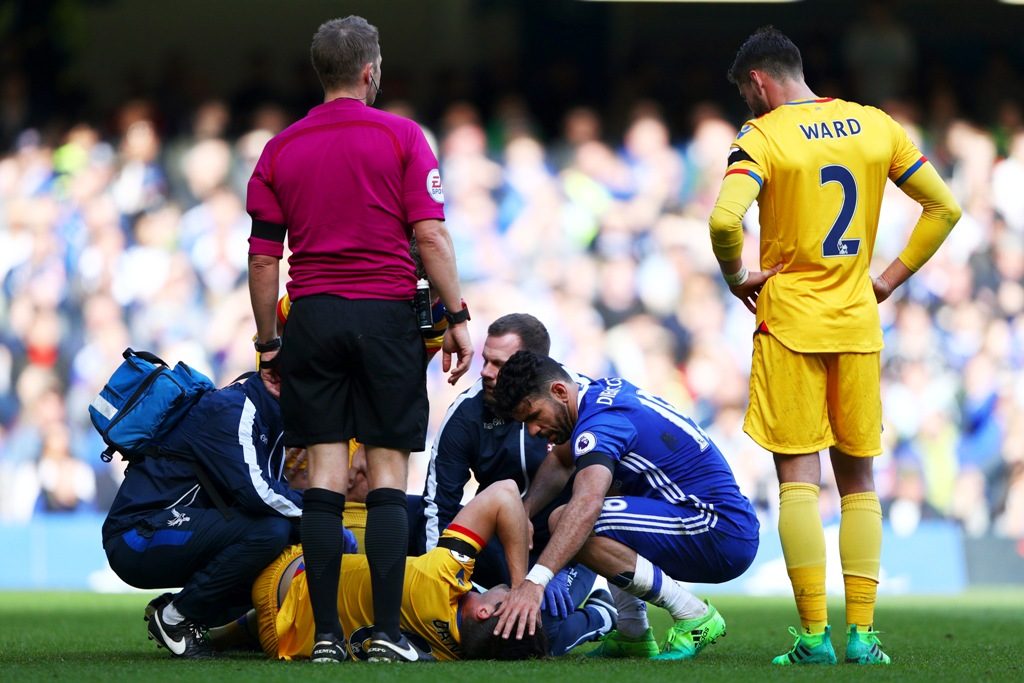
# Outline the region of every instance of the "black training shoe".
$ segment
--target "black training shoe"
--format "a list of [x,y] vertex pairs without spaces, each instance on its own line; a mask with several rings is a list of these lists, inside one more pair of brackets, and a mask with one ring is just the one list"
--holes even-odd
[[317,634],[310,658],[312,662],[319,663],[340,663],[344,661],[348,658],[348,653],[344,645],[332,634]]
[[163,607],[171,601],[173,597],[172,593],[167,592],[150,601],[147,605],[144,611],[144,621],[149,621],[157,611]]
[[409,641],[403,634],[399,641],[395,642],[383,634],[377,633],[370,641],[366,651],[369,662],[431,662],[436,661],[433,655],[420,649]]
[[158,647],[163,647],[170,651],[172,656],[193,659],[200,659],[213,658],[217,656],[211,644],[205,627],[187,619],[176,625],[167,624],[162,618],[168,602],[154,610],[153,614],[145,619],[148,623],[148,638],[155,641]]

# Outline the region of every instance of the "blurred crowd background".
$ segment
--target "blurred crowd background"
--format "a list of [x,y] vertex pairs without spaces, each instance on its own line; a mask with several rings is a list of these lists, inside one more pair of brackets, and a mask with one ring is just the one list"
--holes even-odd
[[[29,48],[6,44],[0,88],[0,523],[106,510],[122,476],[122,462],[101,463],[102,443],[88,420],[87,406],[130,346],[193,365],[223,385],[255,365],[246,263],[250,221],[244,209],[246,181],[266,141],[318,102],[312,71],[297,69],[293,92],[261,87],[258,68],[229,92],[210,92],[184,67],[154,89],[127,85],[116,103],[107,107],[81,99],[62,107],[58,88],[41,98]],[[549,326],[555,358],[590,376],[619,375],[671,401],[706,427],[728,458],[745,493],[754,500],[766,524],[773,524],[777,491],[771,458],[742,433],[754,318],[725,288],[710,250],[707,223],[731,142],[745,115],[739,97],[719,84],[708,96],[693,88],[685,97],[659,97],[679,82],[701,82],[684,70],[703,70],[720,82],[729,63],[676,64],[658,79],[643,71],[608,83],[609,98],[540,104],[517,87],[449,92],[424,104],[407,97],[409,82],[389,82],[388,34],[384,32],[383,106],[423,124],[440,158],[446,205],[478,352],[490,321],[506,312],[529,311]],[[883,353],[884,455],[877,460],[876,480],[887,518],[897,533],[911,533],[923,519],[951,519],[973,537],[988,534],[1024,539],[1024,89],[1019,64],[1002,53],[946,71],[919,48],[916,26],[877,4],[833,36],[826,51],[819,35],[792,33],[804,48],[809,82],[817,93],[880,105],[901,122],[952,187],[965,215],[936,257],[881,309],[887,347]],[[891,185],[883,205],[873,273],[900,253],[920,209]],[[479,354],[469,375],[452,389],[434,359],[428,371],[432,437],[450,401],[476,378]],[[757,211],[747,216],[747,265],[757,263]],[[427,456],[416,454],[409,489],[420,491]],[[821,502],[832,520],[838,519],[838,498],[829,484]],[[737,27],[739,39],[759,24]]]

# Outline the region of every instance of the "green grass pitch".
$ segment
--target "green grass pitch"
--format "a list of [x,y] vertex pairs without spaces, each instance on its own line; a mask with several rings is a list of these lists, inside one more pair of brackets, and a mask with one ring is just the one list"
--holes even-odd
[[[556,660],[525,662],[470,662],[408,666],[345,663],[340,667],[268,661],[257,655],[234,654],[212,662],[175,661],[146,638],[142,610],[150,595],[101,595],[82,593],[0,593],[0,681],[203,681],[255,683],[289,678],[302,681],[341,680],[444,683],[509,681],[575,683],[651,683],[655,681],[867,680],[883,681],[1024,681],[1024,591],[1017,588],[1003,591],[972,592],[959,597],[883,597],[877,616],[884,646],[894,663],[886,668],[847,666],[782,669],[769,666],[770,657],[786,650],[792,643],[784,628],[795,621],[795,612],[789,599],[721,596],[714,600],[728,623],[728,635],[691,662],[592,661],[575,654]],[[660,637],[669,620],[662,610],[652,609],[652,621]],[[842,605],[830,604],[830,614],[837,625],[842,619]],[[843,637],[833,634],[838,655],[842,658]]]

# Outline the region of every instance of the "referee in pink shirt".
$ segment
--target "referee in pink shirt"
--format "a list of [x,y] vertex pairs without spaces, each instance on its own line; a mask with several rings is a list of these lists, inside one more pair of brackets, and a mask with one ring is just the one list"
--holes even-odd
[[[380,90],[381,58],[377,29],[360,16],[326,21],[312,38],[311,59],[325,93],[324,102],[268,142],[248,184],[247,209],[252,218],[249,257],[249,289],[257,327],[256,345],[264,381],[272,391],[279,389],[287,446],[307,446],[310,488],[304,493],[301,536],[316,631],[312,660],[337,663],[346,657],[337,608],[349,438],[366,444],[369,486],[365,543],[372,578],[375,630],[367,650],[371,661],[412,661],[431,659],[400,634],[399,621],[408,533],[406,493],[409,451],[424,449],[428,412],[425,378],[426,355],[413,307],[416,279],[409,238],[415,235],[427,275],[446,308],[449,323],[442,347],[442,363],[453,384],[468,370],[473,352],[466,322],[470,318],[461,298],[454,248],[444,224],[443,195],[437,160],[415,122],[371,108]],[[283,341],[276,336],[279,265],[286,236],[290,247],[288,292],[293,303]]]

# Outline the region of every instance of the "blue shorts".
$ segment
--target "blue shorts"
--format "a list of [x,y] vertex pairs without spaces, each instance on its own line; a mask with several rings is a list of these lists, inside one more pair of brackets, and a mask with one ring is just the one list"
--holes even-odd
[[[729,523],[721,523],[722,511],[711,506],[704,510],[676,505],[666,501],[640,497],[620,496],[606,498],[594,529],[595,535],[612,539],[634,550],[676,580],[701,583],[721,583],[740,576],[752,563],[758,547],[758,523],[752,512],[742,512],[730,518]],[[747,532],[739,535],[725,528],[740,528]]]

